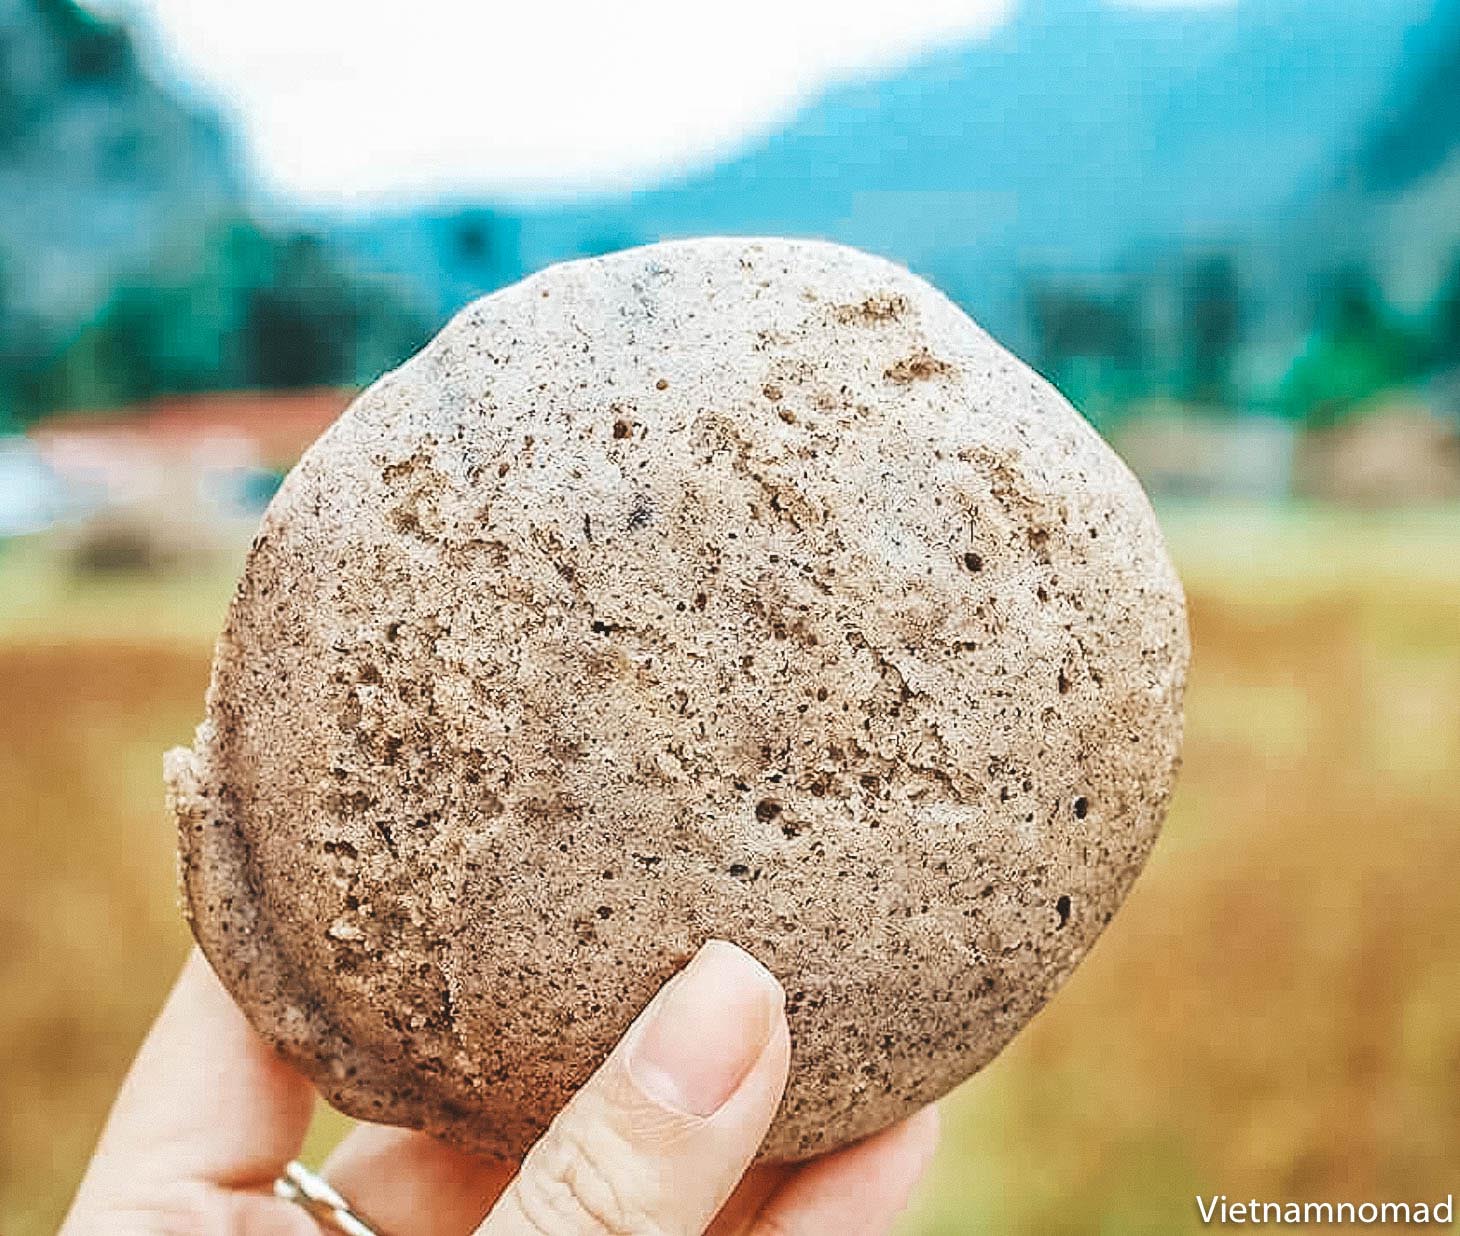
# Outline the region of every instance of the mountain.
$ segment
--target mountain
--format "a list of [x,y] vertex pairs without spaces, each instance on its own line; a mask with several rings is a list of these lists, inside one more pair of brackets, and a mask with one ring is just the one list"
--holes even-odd
[[1154,394],[1234,404],[1279,387],[1312,324],[1312,294],[1338,266],[1361,267],[1419,331],[1460,251],[1460,0],[1241,0],[1203,8],[1137,7],[1108,0],[1017,0],[1012,19],[989,37],[934,53],[890,76],[840,84],[738,155],[639,191],[568,203],[465,202],[368,217],[308,216],[271,201],[263,211],[226,125],[179,86],[150,77],[126,28],[65,0],[0,0],[0,418],[27,419],[53,407],[120,404],[178,390],[364,380],[395,361],[462,303],[552,262],[672,236],[771,233],[830,237],[899,259],[949,292],[998,336],[1035,359],[1083,400],[1114,408]]
[[[931,56],[892,77],[837,86],[775,134],[719,165],[645,191],[593,202],[525,209],[487,203],[467,213],[473,236],[464,261],[452,210],[341,224],[339,235],[359,262],[419,282],[425,302],[440,316],[470,295],[552,261],[661,237],[724,232],[805,234],[839,239],[901,260],[943,286],[996,332],[1018,343],[1025,327],[1021,291],[1030,274],[1100,272],[1145,249],[1240,237],[1283,218],[1357,155],[1375,115],[1437,39],[1434,0],[1250,0],[1204,9],[1123,8],[1097,0],[1023,0],[1011,21],[988,38]],[[490,268],[474,270],[485,225]]]
[[1393,93],[1354,161],[1352,178],[1357,185],[1374,194],[1401,191],[1440,172],[1460,154],[1460,2],[1437,7],[1428,27],[1428,48],[1415,49],[1415,70]]
[[144,69],[126,27],[100,18],[68,0],[0,0],[0,286],[9,330],[55,331],[95,311],[120,279],[153,260],[160,247],[195,236],[204,222],[242,199],[237,153],[226,129],[216,116],[154,81]]
[[1424,45],[1414,49],[1402,74],[1373,116],[1365,137],[1296,226],[1280,237],[1279,244],[1298,261],[1309,279],[1324,264],[1344,260],[1372,271],[1391,302],[1412,314],[1423,312],[1448,279],[1460,277],[1460,0],[1439,4],[1426,30]]
[[344,268],[336,244],[299,228],[296,221],[254,208],[238,145],[219,117],[190,97],[184,86],[152,76],[125,24],[104,19],[70,0],[0,0],[0,434],[57,408],[119,407],[162,395],[245,386],[287,387],[367,381],[418,345],[429,324],[399,301],[391,287]]

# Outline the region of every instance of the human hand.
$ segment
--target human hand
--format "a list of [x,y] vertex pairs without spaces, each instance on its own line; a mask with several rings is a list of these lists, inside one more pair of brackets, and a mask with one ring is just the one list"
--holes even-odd
[[[790,1047],[780,985],[749,954],[724,942],[711,942],[662,989],[517,1169],[470,1157],[420,1133],[362,1124],[330,1157],[323,1174],[381,1236],[700,1236],[876,1236],[887,1231],[931,1156],[937,1120],[931,1108],[874,1137],[804,1166],[747,1169],[773,1117],[785,1086]],[[313,1107],[314,1090],[257,1037],[198,952],[194,952],[125,1080],[61,1236],[188,1236],[318,1236],[320,1229],[305,1210],[272,1194],[273,1183],[300,1149]]]

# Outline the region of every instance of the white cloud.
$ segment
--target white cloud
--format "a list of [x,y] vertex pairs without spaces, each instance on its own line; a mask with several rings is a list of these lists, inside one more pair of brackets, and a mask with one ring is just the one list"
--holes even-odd
[[637,185],[719,153],[783,118],[830,80],[847,73],[896,65],[928,45],[989,31],[1008,15],[1012,0],[647,0],[513,0],[500,4],[451,0],[92,0],[97,8],[124,5],[152,21],[168,59],[235,110],[265,184],[314,202],[478,192],[528,194]]

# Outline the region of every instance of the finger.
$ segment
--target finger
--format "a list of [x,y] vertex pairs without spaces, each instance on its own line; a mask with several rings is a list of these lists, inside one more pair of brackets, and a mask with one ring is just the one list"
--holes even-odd
[[938,1122],[935,1108],[927,1108],[905,1121],[852,1146],[811,1163],[795,1174],[768,1202],[750,1229],[750,1236],[820,1236],[830,1232],[842,1236],[884,1236],[904,1208],[936,1149]]
[[419,1132],[363,1124],[350,1133],[327,1160],[322,1175],[383,1232],[414,1232],[422,1236],[460,1236],[473,1231],[505,1188],[514,1171],[511,1166],[478,1159]]
[[128,1073],[103,1132],[83,1189],[107,1187],[107,1191],[145,1192],[149,1185],[185,1180],[234,1187],[268,1185],[299,1150],[310,1118],[315,1092],[258,1037],[198,951],[194,950]]
[[728,943],[712,941],[655,997],[604,1064],[569,1103],[526,1157],[521,1170],[479,1230],[478,1236],[596,1236],[633,1231],[675,1236],[700,1236],[747,1169],[772,1120],[784,1090],[790,1048],[781,986],[751,955]]
[[798,1170],[792,1165],[775,1164],[756,1167],[747,1173],[706,1231],[706,1236],[744,1236],[768,1200]]

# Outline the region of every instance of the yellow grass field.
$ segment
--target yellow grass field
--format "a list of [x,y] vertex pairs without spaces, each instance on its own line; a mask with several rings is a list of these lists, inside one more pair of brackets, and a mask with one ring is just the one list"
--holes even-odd
[[[1193,1195],[1223,1192],[1234,1198],[1396,1200],[1442,1197],[1460,1185],[1460,511],[1391,515],[1191,509],[1164,513],[1190,595],[1196,657],[1189,698],[1186,767],[1166,832],[1130,902],[1068,987],[1000,1059],[946,1102],[946,1144],[903,1232],[923,1236],[975,1233],[1165,1233],[1199,1229]],[[172,842],[160,799],[160,751],[187,738],[200,712],[210,641],[229,593],[231,562],[189,579],[78,581],[43,543],[0,546],[0,1233],[33,1236],[54,1231],[121,1074],[188,945],[173,904]],[[323,1121],[315,1148],[339,1129]]]

